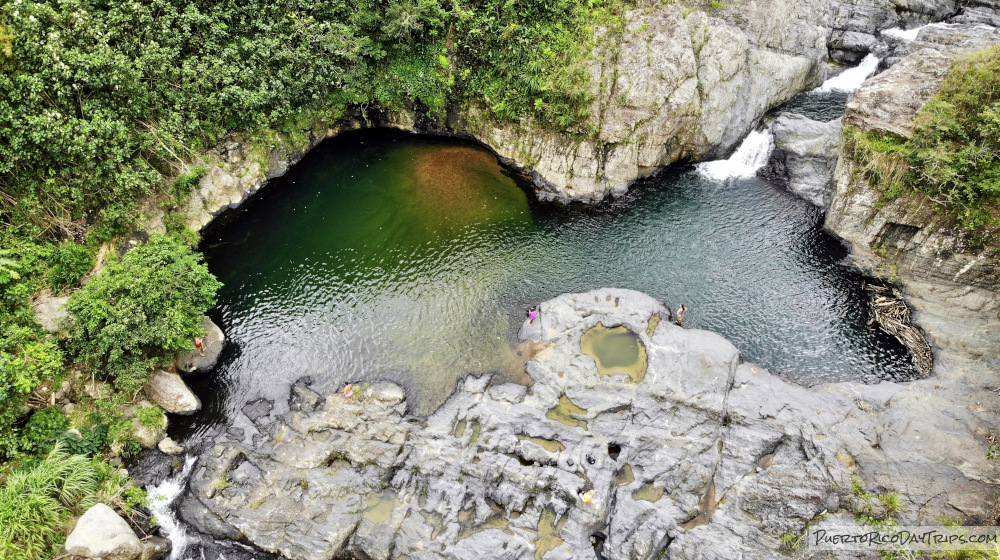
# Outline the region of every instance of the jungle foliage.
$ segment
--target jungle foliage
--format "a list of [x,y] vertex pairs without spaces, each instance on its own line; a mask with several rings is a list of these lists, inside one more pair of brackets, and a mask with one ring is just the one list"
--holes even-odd
[[305,112],[334,113],[348,106],[395,108],[411,102],[440,113],[448,100],[481,101],[496,118],[513,119],[534,115],[541,123],[564,128],[586,117],[590,101],[584,64],[594,35],[593,25],[612,19],[624,0],[331,0],[319,3],[300,0],[153,0],[146,2],[105,2],[101,0],[13,0],[0,6],[0,139],[0,222],[26,235],[78,236],[86,232],[102,241],[126,230],[133,219],[136,197],[160,191],[164,179],[186,171],[185,162],[229,132],[261,130],[297,120]]

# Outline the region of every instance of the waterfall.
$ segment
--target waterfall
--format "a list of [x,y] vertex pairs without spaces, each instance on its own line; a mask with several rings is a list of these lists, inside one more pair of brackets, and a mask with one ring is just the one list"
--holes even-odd
[[173,508],[174,503],[185,488],[196,460],[195,456],[188,455],[185,459],[183,467],[181,471],[167,478],[156,486],[146,487],[151,502],[149,508],[159,525],[161,534],[170,541],[172,547],[169,560],[180,560],[189,542],[186,530],[176,517]]
[[825,81],[816,91],[827,92],[837,91],[850,93],[858,90],[866,79],[876,71],[880,62],[879,58],[872,54],[868,54],[861,62],[858,66],[848,69],[837,75]]
[[767,130],[760,131],[754,130],[747,136],[736,151],[727,160],[718,160],[697,164],[697,170],[701,175],[712,180],[721,181],[738,178],[747,178],[755,176],[757,171],[767,163],[774,143],[772,133]]

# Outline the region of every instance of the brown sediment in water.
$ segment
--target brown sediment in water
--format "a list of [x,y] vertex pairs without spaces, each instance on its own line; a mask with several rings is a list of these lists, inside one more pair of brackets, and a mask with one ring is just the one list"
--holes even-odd
[[557,421],[569,427],[581,427],[586,430],[587,428],[587,421],[576,418],[577,415],[586,415],[588,411],[578,406],[570,400],[568,396],[563,393],[560,397],[557,405],[546,412],[546,418]]
[[651,481],[643,485],[632,494],[633,498],[637,500],[642,500],[651,502],[655,502],[661,499],[665,493],[665,487],[661,486],[655,486],[655,481]]
[[566,449],[564,445],[560,442],[555,440],[520,435],[517,436],[519,441],[525,441],[533,443],[540,446],[550,453],[557,453]]
[[600,375],[608,376],[617,373],[625,373],[634,383],[640,383],[644,378],[647,367],[647,354],[644,345],[637,335],[623,326],[606,327],[601,324],[597,324],[582,335],[580,343],[582,352],[594,358]]
[[394,510],[401,505],[398,499],[398,495],[392,491],[388,491],[381,493],[374,493],[368,496],[366,511],[363,513],[363,517],[375,524],[379,524],[388,520]]
[[616,475],[616,481],[619,486],[627,485],[633,482],[635,478],[633,470],[630,464],[625,464],[621,471]]
[[479,420],[475,420],[471,422],[471,432],[470,441],[468,445],[470,447],[474,445],[479,439],[481,426]]
[[484,182],[511,181],[503,172],[495,156],[485,150],[469,146],[440,146],[421,149],[413,158],[413,184],[418,193],[416,200],[434,207],[437,212],[443,212],[449,215],[462,216],[476,215],[488,207],[494,200],[483,187]]
[[702,497],[699,504],[699,514],[690,520],[680,525],[685,531],[707,524],[718,508],[718,503],[716,499],[716,487],[715,487],[714,479],[710,481],[705,493]]
[[556,513],[552,508],[547,507],[542,511],[537,529],[537,537],[533,542],[535,545],[535,552],[534,556],[535,560],[542,560],[545,555],[552,550],[563,544],[564,540],[559,536],[568,519],[568,515],[564,515],[557,523],[556,518]]
[[657,313],[653,313],[650,317],[648,321],[647,327],[645,331],[648,336],[652,337],[661,320],[661,316]]

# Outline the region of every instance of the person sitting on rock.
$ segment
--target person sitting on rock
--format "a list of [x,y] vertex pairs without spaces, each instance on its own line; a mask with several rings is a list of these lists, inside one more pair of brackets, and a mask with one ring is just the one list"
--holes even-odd
[[342,396],[348,401],[353,401],[354,388],[351,383],[346,383],[342,391]]
[[537,306],[533,306],[529,308],[528,312],[529,324],[533,324],[534,321],[538,316]]
[[682,303],[676,313],[676,323],[678,326],[682,326],[683,319],[684,313],[688,310]]
[[194,344],[200,356],[205,357],[204,343],[202,337],[194,337]]

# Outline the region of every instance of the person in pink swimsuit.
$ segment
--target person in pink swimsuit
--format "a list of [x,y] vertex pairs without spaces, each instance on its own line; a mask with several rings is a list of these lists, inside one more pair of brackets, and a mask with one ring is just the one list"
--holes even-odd
[[538,317],[538,312],[536,307],[534,306],[533,306],[529,308],[528,312],[529,324],[533,324],[534,320]]

